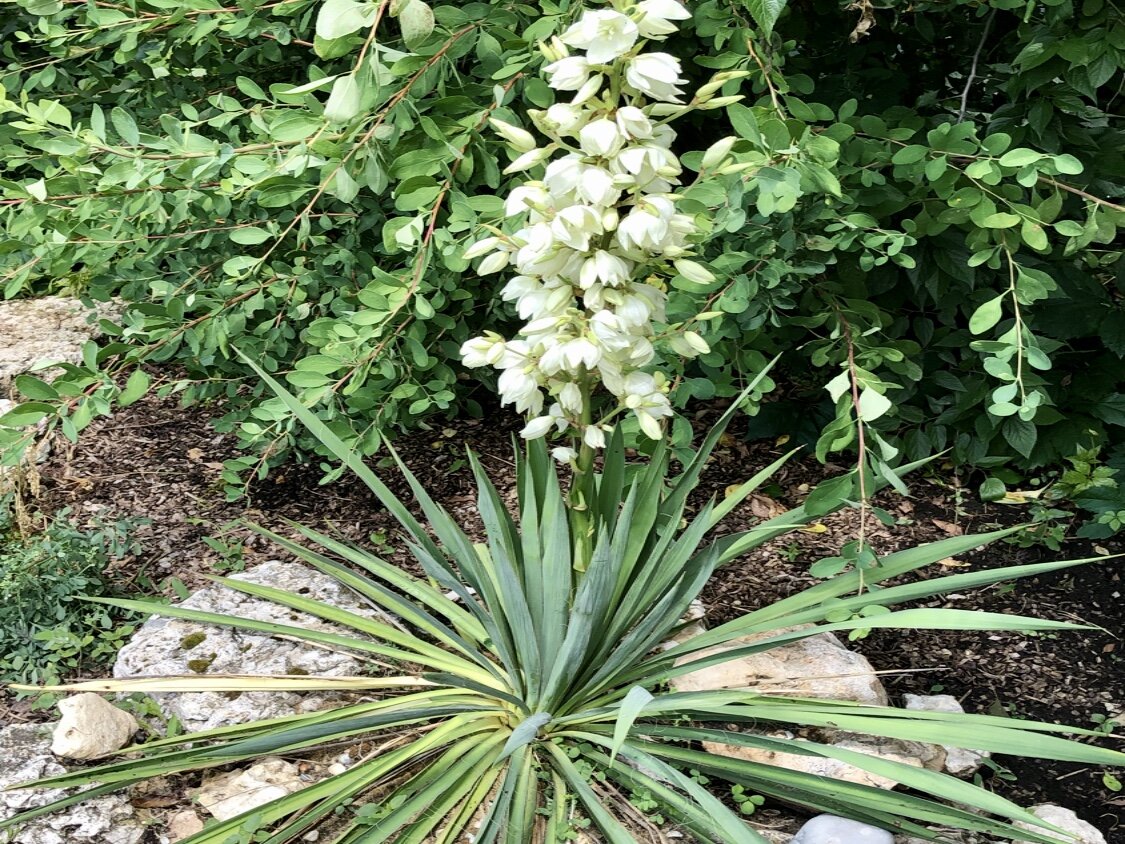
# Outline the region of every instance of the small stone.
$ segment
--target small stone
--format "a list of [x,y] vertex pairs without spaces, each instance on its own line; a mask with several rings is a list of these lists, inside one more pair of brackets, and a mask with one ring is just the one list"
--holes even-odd
[[[780,645],[772,649],[711,666],[671,679],[671,684],[676,691],[687,692],[714,689],[747,689],[766,694],[846,700],[885,707],[888,701],[885,690],[873,668],[865,657],[848,649],[832,633],[823,633]],[[683,658],[688,661],[759,642],[798,628],[790,628],[740,638]]]
[[65,698],[57,704],[62,717],[54,731],[51,749],[58,756],[81,760],[95,759],[110,754],[126,745],[140,726],[134,716],[115,707],[95,693],[84,693]]
[[1073,844],[1107,844],[1106,838],[1094,826],[1078,817],[1074,811],[1052,804],[1040,804],[1029,808],[1032,814],[1044,821],[1070,833],[1072,838],[1040,828],[1024,822],[1016,822],[1015,826],[1019,829],[1036,832],[1048,838],[1053,838]]
[[335,763],[327,768],[327,773],[332,776],[336,776],[344,773],[348,770],[347,766],[340,763]]
[[[981,766],[983,759],[988,756],[987,752],[981,752],[943,745],[945,753],[942,769],[946,772],[956,776],[970,776]],[[922,695],[905,694],[904,700],[906,710],[957,713],[964,713],[963,708],[957,699],[950,695]]]
[[204,782],[196,795],[197,800],[209,813],[220,821],[227,820],[302,789],[308,784],[301,779],[299,769],[294,765],[277,757],[268,757],[248,769],[222,774]]
[[203,821],[196,812],[189,810],[182,810],[171,816],[166,823],[166,834],[170,844],[184,840],[204,829]]
[[[123,793],[114,793],[83,801],[54,813],[36,818],[4,833],[9,837],[0,837],[7,844],[138,844],[145,837],[146,829]],[[50,751],[50,728],[45,725],[12,725],[0,731],[0,820],[5,820],[74,793],[76,790],[46,789],[7,790],[26,782],[64,773],[65,769]]]
[[859,822],[826,814],[814,817],[804,824],[792,840],[791,844],[894,844],[894,836],[888,831]]
[[791,844],[795,836],[791,833],[765,827],[754,826],[754,830],[770,844]]

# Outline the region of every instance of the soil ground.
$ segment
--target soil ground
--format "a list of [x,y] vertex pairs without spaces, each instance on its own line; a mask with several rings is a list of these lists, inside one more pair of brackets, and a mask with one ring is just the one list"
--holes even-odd
[[[215,433],[204,408],[180,408],[173,399],[149,398],[90,427],[77,447],[56,443],[52,458],[41,468],[41,493],[35,507],[45,515],[70,506],[73,519],[141,517],[153,522],[140,530],[147,552],[122,564],[116,575],[124,587],[155,586],[170,592],[173,577],[192,588],[208,573],[223,573],[279,556],[266,542],[235,523],[245,518],[288,535],[287,518],[377,547],[382,555],[410,566],[396,549],[393,522],[362,485],[348,478],[324,487],[316,465],[294,465],[277,471],[237,502],[225,501],[220,476],[223,460],[236,454],[233,437]],[[1122,563],[1114,560],[1025,581],[1003,584],[931,604],[1081,621],[1102,629],[1081,634],[1039,635],[883,631],[852,643],[880,670],[893,700],[905,693],[948,693],[961,700],[966,710],[1093,727],[1096,720],[1121,716],[1125,700],[1125,662],[1122,658]],[[807,573],[811,562],[834,553],[859,530],[858,511],[849,510],[825,518],[811,530],[796,531],[719,571],[703,597],[711,624],[788,595],[815,580]],[[477,523],[472,479],[462,456],[470,444],[502,489],[512,487],[512,437],[519,420],[498,411],[481,420],[463,420],[399,439],[395,446],[435,497],[468,525]],[[914,476],[909,498],[883,492],[875,501],[896,519],[892,527],[868,520],[868,537],[879,554],[956,534],[1027,522],[1025,507],[979,504],[971,491],[948,483],[953,471],[941,470],[941,477]],[[1053,802],[1073,809],[1116,841],[1125,839],[1125,792],[1112,791],[1097,768],[1004,758],[982,772],[986,785],[1022,803]],[[730,528],[742,528],[798,503],[816,482],[848,468],[796,457],[778,473],[771,484],[732,515]],[[1125,552],[1125,542],[1118,538],[1097,543],[1068,541],[1059,553],[1038,545],[997,544],[927,570],[921,575]],[[771,442],[744,443],[737,420],[707,469],[700,492],[704,497],[741,481],[788,449]],[[8,699],[4,717],[37,717],[20,703]],[[380,474],[407,501],[410,495],[392,468]],[[209,546],[203,539],[221,535],[226,549]]]

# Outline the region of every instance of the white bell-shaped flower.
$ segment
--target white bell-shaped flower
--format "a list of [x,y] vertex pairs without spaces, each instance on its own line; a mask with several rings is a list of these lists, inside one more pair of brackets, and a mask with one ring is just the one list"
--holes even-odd
[[590,63],[586,57],[577,56],[563,58],[546,66],[544,70],[548,77],[548,86],[556,90],[569,91],[578,91],[587,83],[591,76]]
[[572,463],[577,459],[578,453],[574,448],[565,446],[559,446],[552,449],[551,452],[553,459],[562,464]]
[[672,415],[672,408],[655,375],[635,370],[624,377],[624,405],[634,412],[643,432],[652,439],[660,439],[663,435],[660,420]]
[[548,147],[533,149],[520,155],[503,170],[503,174],[510,174],[527,170],[542,163],[550,156],[552,149]]
[[528,182],[513,189],[505,200],[505,213],[509,216],[514,216],[531,211],[530,220],[537,223],[543,216],[539,209],[549,205],[551,201],[551,195],[542,182]]
[[561,136],[574,136],[590,118],[589,111],[569,103],[557,103],[546,109],[536,121],[537,125],[547,134]]
[[[543,437],[553,428],[557,428],[560,433],[568,424],[565,418],[549,411],[548,414],[531,419],[520,433],[521,437],[528,439],[535,439]],[[551,411],[558,408],[557,404],[552,406]]]
[[471,260],[489,253],[495,249],[501,242],[500,238],[494,236],[481,239],[470,245],[463,253],[463,258],[467,260]]
[[474,337],[462,344],[460,351],[462,361],[466,367],[475,368],[487,365],[496,366],[504,356],[505,344],[500,336],[488,331],[484,336]]
[[622,135],[631,139],[647,139],[652,137],[654,129],[651,122],[641,109],[634,106],[625,106],[618,109],[615,115],[615,121]]
[[628,84],[639,93],[660,101],[678,103],[684,91],[676,86],[687,82],[680,75],[680,62],[668,53],[642,53],[630,59],[626,67],[625,77]]
[[572,105],[580,105],[586,103],[598,94],[606,78],[601,74],[595,74],[588,79],[577,91],[572,101]]
[[619,129],[615,121],[605,118],[601,118],[584,125],[579,134],[579,142],[582,150],[589,155],[606,158],[616,155],[621,149],[626,139]]
[[498,387],[502,404],[515,404],[517,411],[522,413],[530,411],[537,413],[542,408],[543,400],[537,379],[529,372],[530,366],[521,364],[503,370],[498,380]]
[[672,21],[689,20],[693,15],[677,0],[641,0],[636,4],[637,24],[641,37],[649,39],[660,40],[677,31],[677,27]]
[[606,250],[598,249],[592,255],[584,260],[579,276],[580,286],[584,289],[588,289],[598,282],[611,287],[617,287],[629,280],[632,267],[631,262]]
[[583,433],[583,442],[588,446],[592,448],[599,449],[604,448],[606,444],[605,433],[602,428],[596,425],[587,425]]
[[605,64],[613,61],[628,52],[635,44],[639,35],[638,25],[623,14],[607,9],[585,12],[580,19],[562,34],[561,39],[566,45],[586,50],[589,62],[593,64]]
[[557,242],[577,251],[585,252],[589,247],[591,237],[602,233],[601,216],[592,206],[575,205],[559,210],[551,224],[551,231]]
[[578,176],[576,187],[578,195],[587,202],[595,206],[604,207],[612,205],[618,201],[622,191],[615,186],[613,175],[607,170],[599,166],[588,164],[581,164],[578,169]]
[[579,416],[583,413],[585,405],[581,388],[574,381],[566,381],[557,393],[559,403],[565,412],[574,416]]
[[662,197],[646,197],[644,201],[635,206],[631,212],[619,223],[616,234],[618,240],[624,248],[654,252],[660,250],[664,239],[669,231],[669,223],[674,213],[674,207],[669,199]]

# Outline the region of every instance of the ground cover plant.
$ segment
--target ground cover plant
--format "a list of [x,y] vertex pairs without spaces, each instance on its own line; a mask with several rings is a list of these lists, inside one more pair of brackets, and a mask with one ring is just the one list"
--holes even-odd
[[[501,398],[529,416],[517,460],[518,506],[512,515],[471,453],[487,542],[476,544],[403,466],[420,521],[329,424],[246,355],[279,402],[368,487],[398,522],[426,580],[313,530],[298,528],[308,546],[265,532],[283,548],[359,593],[395,621],[366,617],[270,587],[220,578],[229,587],[334,622],[347,632],[336,634],[145,602],[95,599],[113,606],[280,635],[357,653],[401,673],[342,678],[211,676],[100,681],[55,689],[162,692],[329,689],[389,693],[375,701],[149,742],[127,749],[128,759],[39,781],[36,785],[97,785],[100,794],[154,776],[213,767],[406,729],[393,742],[342,773],[191,836],[188,843],[290,842],[321,826],[338,842],[455,840],[472,825],[476,842],[554,841],[566,834],[574,807],[610,842],[634,842],[619,794],[638,792],[700,841],[757,842],[761,837],[695,779],[693,772],[810,809],[834,812],[933,840],[942,826],[1037,842],[1052,839],[1010,826],[1016,819],[1048,832],[1046,824],[1000,796],[952,777],[806,740],[770,738],[729,725],[835,726],[852,732],[1108,766],[1125,762],[1125,754],[1057,735],[1098,736],[1096,731],[991,716],[912,711],[762,694],[755,689],[678,692],[666,685],[678,676],[823,632],[907,628],[1056,631],[1081,628],[1071,623],[948,609],[890,609],[896,603],[1078,565],[1072,561],[902,581],[904,576],[1011,532],[958,537],[874,559],[861,544],[825,582],[662,650],[715,569],[768,540],[898,478],[859,470],[814,490],[802,506],[746,530],[711,539],[709,533],[785,461],[764,468],[724,499],[687,514],[687,499],[728,422],[768,376],[763,368],[674,476],[664,429],[672,413],[668,379],[655,364],[657,344],[681,355],[707,354],[707,343],[688,322],[665,327],[666,278],[673,273],[705,279],[710,271],[693,258],[699,220],[682,213],[671,118],[713,102],[720,85],[686,99],[678,60],[658,47],[687,14],[675,0],[650,0],[638,5],[585,11],[560,38],[545,44],[547,85],[575,94],[566,107],[531,116],[546,144],[521,127],[495,117],[491,125],[515,151],[511,172],[545,168],[503,197],[509,220],[468,250],[485,273],[515,267],[505,289],[525,321],[511,340],[493,333],[466,340],[460,349],[467,366],[498,368]],[[840,759],[911,787],[901,794],[698,751],[699,740]],[[721,138],[700,157],[715,172],[742,165],[730,158],[735,140]],[[648,461],[626,460],[626,419],[654,444]],[[84,798],[80,793],[5,822],[4,827]]]
[[71,513],[63,511],[38,534],[22,537],[14,526],[0,527],[0,680],[6,683],[57,683],[62,677],[80,675],[111,661],[135,628],[120,611],[79,601],[81,594],[111,595],[109,566],[136,553],[135,525],[124,521],[113,524],[98,524],[84,530],[71,524]]
[[[224,427],[237,431],[251,452],[228,467],[230,487],[281,462],[294,446],[324,451],[232,352],[232,339],[290,385],[362,453],[373,453],[383,433],[435,413],[472,412],[479,386],[451,363],[459,344],[482,329],[507,332],[513,313],[491,296],[491,281],[468,271],[463,247],[505,216],[500,199],[515,182],[488,118],[524,126],[528,113],[564,101],[543,79],[536,43],[570,27],[582,6],[568,0],[451,4],[303,0],[226,6],[202,0],[179,9],[145,0],[90,5],[49,0],[19,0],[1,25],[5,66],[0,102],[5,231],[0,267],[5,297],[65,288],[100,298],[119,294],[135,305],[102,345],[52,387],[31,376],[20,382],[25,405],[5,417],[4,440],[13,461],[27,425],[45,419],[69,435],[150,386],[138,360],[184,365],[187,376],[163,388],[228,402]],[[717,72],[747,73],[717,93],[748,97],[686,118],[705,141],[736,136],[732,157],[746,168],[688,188],[682,210],[709,218],[701,250],[715,277],[671,276],[668,319],[714,314],[697,328],[711,350],[688,362],[665,356],[674,404],[738,393],[740,375],[784,350],[785,388],[762,384],[771,396],[755,433],[790,436],[829,451],[855,448],[863,426],[869,461],[900,451],[910,460],[947,448],[956,463],[991,470],[982,492],[991,498],[1024,486],[1030,472],[1094,448],[1118,472],[1125,403],[1117,375],[1125,349],[1119,250],[1114,240],[1122,209],[1121,132],[1114,119],[1125,33],[1114,3],[867,3],[704,0],[665,45],[695,89]],[[1112,501],[1099,494],[1091,510],[1110,531],[1120,510],[1120,484]],[[869,392],[861,412],[849,401],[854,385]],[[682,448],[690,434],[682,422],[671,431]]]

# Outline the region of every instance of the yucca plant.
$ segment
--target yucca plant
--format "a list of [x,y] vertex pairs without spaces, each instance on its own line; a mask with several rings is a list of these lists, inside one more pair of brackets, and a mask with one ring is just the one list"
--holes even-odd
[[[577,812],[613,844],[636,841],[622,796],[643,791],[676,826],[699,841],[743,844],[765,840],[697,780],[699,774],[809,810],[831,812],[934,841],[941,827],[1047,844],[1051,838],[1013,828],[1012,820],[1049,827],[1007,799],[953,777],[811,741],[733,729],[734,725],[814,727],[1104,766],[1125,763],[1125,754],[1053,735],[1094,736],[1091,731],[982,715],[924,712],[734,690],[676,693],[667,684],[679,675],[824,632],[872,628],[1055,631],[1081,629],[1075,624],[953,609],[905,609],[832,622],[841,612],[894,604],[1079,565],[1086,560],[1019,566],[905,582],[905,575],[1010,534],[1011,530],[951,538],[886,556],[874,571],[845,573],[661,651],[716,567],[810,518],[801,507],[751,529],[708,540],[709,531],[783,462],[768,466],[721,503],[709,502],[685,520],[687,498],[735,407],[726,414],[681,473],[669,481],[663,445],[646,465],[628,465],[620,432],[609,441],[588,514],[598,533],[586,572],[576,569],[564,490],[544,444],[534,441],[518,462],[518,516],[513,518],[472,454],[487,542],[476,545],[401,463],[426,525],[315,416],[267,376],[286,404],[363,480],[402,526],[407,546],[428,575],[426,580],[329,536],[296,525],[307,545],[258,528],[287,552],[334,578],[398,620],[392,625],[280,590],[238,580],[214,578],[233,589],[330,621],[349,632],[334,634],[140,601],[104,601],[128,609],[300,639],[311,645],[351,651],[379,666],[398,664],[401,675],[338,678],[215,676],[92,681],[54,690],[137,692],[332,690],[382,696],[378,700],[148,742],[125,749],[120,760],[31,783],[32,787],[96,786],[0,824],[0,830],[86,798],[158,776],[244,763],[267,755],[311,755],[318,747],[371,740],[385,749],[353,767],[239,817],[212,824],[184,844],[284,843],[321,827],[339,844],[458,841],[471,832],[478,844],[562,841]],[[911,791],[895,792],[704,752],[701,741],[833,758],[899,782]],[[716,653],[711,650],[750,634],[766,637]]]
[[[646,49],[691,14],[678,0],[614,0],[593,12],[574,7],[576,23],[542,47],[548,84],[560,101],[528,117],[548,140],[543,146],[502,107],[507,89],[499,88],[491,122],[514,150],[509,174],[542,167],[542,177],[517,186],[504,201],[508,230],[499,227],[466,250],[482,274],[517,268],[502,293],[528,321],[512,341],[491,334],[466,341],[461,352],[466,366],[497,368],[500,397],[528,416],[526,453],[517,456],[518,508],[513,515],[472,454],[486,543],[476,544],[402,464],[422,521],[311,410],[258,369],[285,405],[368,486],[403,528],[405,543],[426,574],[423,579],[328,536],[296,525],[307,545],[258,529],[292,555],[330,575],[393,618],[389,624],[266,586],[219,578],[226,586],[332,622],[347,633],[321,632],[139,601],[107,602],[130,609],[288,637],[370,658],[374,675],[391,663],[401,674],[345,678],[204,676],[81,683],[56,690],[150,691],[334,690],[384,696],[332,709],[158,740],[126,749],[123,759],[28,785],[95,787],[0,824],[0,829],[85,798],[154,777],[241,763],[267,755],[313,754],[316,748],[371,741],[376,748],[348,770],[193,835],[184,844],[286,844],[319,829],[335,844],[454,842],[471,833],[476,844],[556,842],[567,837],[576,812],[612,844],[633,842],[627,794],[641,793],[697,841],[745,844],[764,840],[696,779],[700,775],[811,810],[832,812],[931,840],[944,826],[1046,844],[1053,839],[1014,829],[1013,820],[1048,826],[1000,796],[948,776],[801,738],[782,739],[733,726],[827,727],[885,737],[1103,765],[1125,763],[1125,754],[1060,737],[1094,733],[1047,724],[767,695],[752,689],[680,693],[668,684],[678,676],[825,632],[877,628],[1059,631],[1081,626],[1021,617],[943,609],[887,610],[894,604],[1072,566],[1085,561],[1023,566],[902,583],[913,572],[1006,535],[1009,531],[954,538],[886,556],[875,569],[846,573],[665,649],[716,567],[856,496],[853,483],[834,481],[803,506],[748,530],[710,539],[710,532],[785,460],[766,467],[721,501],[690,510],[687,501],[728,421],[766,376],[761,372],[674,478],[662,431],[671,414],[668,379],[656,367],[656,345],[683,356],[707,354],[707,343],[689,327],[719,311],[670,325],[665,312],[668,286],[712,284],[717,277],[691,255],[709,221],[707,202],[728,190],[674,193],[684,167],[673,152],[672,120],[690,110],[729,106],[745,70],[722,71],[685,103],[678,58]],[[912,791],[896,793],[706,752],[705,742],[832,758],[899,782]],[[769,161],[742,141],[726,137],[693,159],[700,183],[718,175],[751,174]],[[879,385],[850,372],[857,416],[888,406]],[[627,462],[622,419],[656,444],[646,465]],[[358,14],[346,3],[325,4],[321,15]]]

